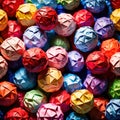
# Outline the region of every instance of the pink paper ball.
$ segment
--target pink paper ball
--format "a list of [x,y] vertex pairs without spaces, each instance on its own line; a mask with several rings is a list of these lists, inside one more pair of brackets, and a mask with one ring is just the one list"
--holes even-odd
[[62,47],[58,46],[54,46],[54,47],[49,48],[46,52],[48,59],[48,63],[50,67],[56,67],[54,68],[60,69],[64,67],[67,63],[68,62],[68,58],[67,51]]
[[65,36],[69,36],[75,31],[76,27],[76,22],[74,21],[74,17],[70,14],[64,13],[62,13],[58,15],[58,23],[56,27],[55,26],[55,31],[58,35]]
[[64,120],[64,116],[60,107],[60,106],[57,105],[52,103],[49,103],[41,105],[37,112],[37,120]]

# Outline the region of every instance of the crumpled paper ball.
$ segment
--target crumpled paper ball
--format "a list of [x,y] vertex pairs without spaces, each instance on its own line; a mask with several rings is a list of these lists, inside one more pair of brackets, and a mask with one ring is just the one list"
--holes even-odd
[[120,7],[119,9],[115,9],[114,12],[113,10],[110,16],[110,18],[114,24],[114,25],[116,29],[116,30],[120,31],[120,21],[119,23],[120,19],[120,13],[119,15],[120,11]]
[[7,39],[9,37],[16,37],[21,38],[22,36],[22,30],[21,25],[17,23],[17,22],[13,20],[9,20],[8,23],[8,24],[6,28],[6,29],[1,32],[1,36],[5,39]]
[[83,9],[81,10],[80,10],[76,12],[75,12],[73,16],[75,20],[77,25],[79,26],[77,27],[90,26],[92,27],[94,24],[94,18],[92,14],[88,11],[84,9]]
[[16,12],[16,17],[19,22],[22,26],[27,26],[25,27],[31,26],[35,24],[35,21],[33,20],[33,16],[37,10],[36,6],[33,4],[28,3],[20,5]]
[[60,46],[67,50],[67,52],[70,48],[70,44],[67,38],[65,37],[59,36],[57,35],[53,38],[52,39],[50,42],[50,46]]
[[25,109],[29,111],[31,113],[36,113],[39,107],[43,104],[47,102],[47,97],[38,89],[34,90],[31,90],[27,92],[26,93],[24,97],[24,103]]
[[64,77],[63,86],[66,91],[70,93],[72,93],[77,90],[82,89],[82,87],[83,87],[81,78],[77,75],[76,74],[68,73],[69,74],[65,74]]
[[111,56],[110,60],[111,70],[116,76],[120,76],[120,60],[119,62],[120,58],[120,52],[117,52]]
[[105,113],[106,107],[109,101],[107,101],[109,100],[101,97],[97,97],[99,98],[94,98],[94,105],[93,109],[89,112],[90,119],[93,120],[106,120]]
[[44,47],[47,41],[47,37],[44,31],[43,33],[39,28],[38,26],[31,26],[29,27],[25,30],[25,31],[23,35],[23,40],[25,44],[25,45],[27,48],[31,48],[35,47],[42,48]]
[[98,41],[98,37],[96,32],[94,31],[92,27],[88,26],[83,26],[85,27],[81,27],[78,29],[77,30],[74,37],[74,43],[77,49],[78,49],[83,52],[87,52],[93,50],[97,45]]
[[108,120],[119,120],[120,116],[120,99],[111,99],[109,103],[107,104],[106,108],[105,115]]
[[38,86],[43,90],[46,92],[55,92],[59,90],[62,86],[63,82],[63,77],[61,71],[60,71],[55,68],[49,67],[46,73],[45,74],[41,73],[38,75]]
[[50,67],[54,67],[58,69],[60,69],[64,67],[66,66],[64,65],[66,65],[68,61],[68,57],[67,52],[63,47],[57,46],[52,46],[54,47],[50,47],[46,52],[46,54],[48,58],[48,64]]
[[34,19],[36,23],[40,28],[40,29],[44,30],[48,30],[46,31],[54,29],[57,24],[58,20],[58,16],[56,12],[53,8],[46,6],[43,7],[37,10],[35,14],[34,15]]
[[109,60],[114,53],[115,55],[115,53],[120,51],[120,45],[119,41],[113,38],[103,41],[100,47],[101,52],[102,52]]
[[37,82],[36,83],[37,77],[38,76],[34,73],[28,72],[25,68],[21,68],[19,69],[15,72],[15,74],[13,80],[14,84],[20,89],[23,90],[27,90],[32,89],[36,86]]
[[62,4],[66,10],[73,10],[79,6],[80,4],[80,0],[57,0],[58,5],[59,4]]
[[7,26],[8,21],[8,17],[6,12],[4,10],[0,9],[0,31],[3,31]]
[[84,114],[89,112],[93,107],[94,99],[94,97],[92,93],[85,89],[81,89],[83,90],[77,90],[71,94],[71,99],[70,103],[71,101],[71,106],[74,111],[80,114]]
[[68,52],[68,60],[67,67],[69,71],[74,72],[79,72],[83,69],[84,65],[84,58],[82,54],[81,54],[77,51],[73,50],[73,51]]
[[106,7],[106,3],[105,0],[81,0],[81,4],[82,4],[84,8],[93,13],[98,13],[102,12],[105,8]]
[[106,39],[110,38],[114,35],[114,31],[115,31],[114,25],[110,18],[104,17],[100,17],[102,18],[98,18],[95,23],[94,28],[94,29],[98,35],[100,39]]
[[25,51],[23,55],[22,61],[25,68],[30,72],[39,72],[43,71],[46,67],[48,63],[48,59],[46,54],[42,49],[35,47],[36,48],[31,48]]
[[114,9],[119,9],[120,7],[120,1],[118,0],[111,0],[111,4]]
[[3,10],[5,10],[6,11],[8,16],[10,17],[14,17],[19,6],[24,3],[24,0],[5,0],[2,2],[2,6]]
[[41,105],[37,112],[37,120],[64,120],[64,115],[60,107],[60,106],[57,105],[53,103],[49,103]]
[[90,53],[87,58],[86,61],[86,65],[88,69],[89,70],[94,74],[104,74],[108,71],[109,67],[109,63],[106,56],[100,51],[95,51],[91,53]]
[[70,110],[70,94],[66,92],[68,91],[63,90],[59,91],[58,91],[52,94],[51,95],[49,101],[49,103],[53,103],[60,106],[62,111],[64,112],[62,113],[64,113]]
[[17,99],[17,89],[15,85],[11,83],[6,81],[2,81],[1,83],[0,81],[0,106],[5,106],[6,107],[11,106],[14,102],[15,104],[15,102]]
[[58,23],[55,28],[56,29],[54,29],[57,34],[61,36],[68,36],[73,35],[71,34],[75,31],[76,27],[76,23],[73,16],[70,14],[66,13],[62,13],[58,15]]
[[118,78],[117,78],[110,84],[108,92],[111,98],[114,98],[112,99],[118,98],[119,100],[120,96],[120,79]]
[[89,120],[87,116],[85,115],[81,115],[75,112],[72,112],[69,114],[68,115],[66,118],[66,120]]
[[4,57],[6,59],[10,61],[15,61],[19,59],[20,59],[20,58],[23,54],[25,50],[25,46],[23,41],[17,37],[10,37],[6,39],[5,39],[1,45],[1,53]]
[[0,80],[5,74],[6,76],[6,74],[8,70],[8,64],[5,59],[1,56],[0,57]]
[[16,108],[12,108],[11,110],[7,111],[7,113],[5,115],[4,120],[28,120],[29,118],[28,112],[27,112],[23,109],[20,107]]
[[51,7],[55,9],[56,9],[57,5],[57,4],[56,0],[26,0],[26,2],[32,3],[39,9],[42,7],[47,6]]
[[97,77],[91,74],[88,74],[85,80],[84,81],[83,85],[84,85],[86,89],[90,91],[92,93],[94,94],[92,95],[102,95],[100,94],[104,93],[108,86],[108,81],[107,80],[103,78]]

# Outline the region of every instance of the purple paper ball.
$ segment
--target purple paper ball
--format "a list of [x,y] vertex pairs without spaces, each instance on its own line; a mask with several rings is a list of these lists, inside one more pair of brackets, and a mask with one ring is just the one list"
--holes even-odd
[[38,26],[31,26],[29,27],[25,30],[25,31],[23,35],[23,40],[25,44],[26,47],[29,48],[37,47],[42,48],[44,47],[47,41],[47,38],[45,32],[42,32],[39,28]]
[[90,74],[89,73],[84,81],[83,85],[84,85],[86,89],[87,89],[92,93],[95,95],[101,95],[104,91],[105,93],[106,88],[107,90],[108,83],[106,79],[97,77]]
[[106,39],[110,38],[114,35],[114,31],[115,31],[114,25],[110,18],[104,17],[100,17],[102,18],[97,19],[96,23],[95,21],[94,29],[98,35],[100,39]]
[[67,67],[69,71],[74,72],[80,72],[84,66],[84,57],[82,56],[83,55],[78,52],[74,50],[72,52],[71,50],[68,54],[68,62]]

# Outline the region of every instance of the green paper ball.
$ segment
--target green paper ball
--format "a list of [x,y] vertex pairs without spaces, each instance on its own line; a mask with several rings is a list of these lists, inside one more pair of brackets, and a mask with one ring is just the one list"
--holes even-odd
[[109,88],[109,92],[108,90],[110,96],[112,97],[110,98],[120,98],[120,78],[116,78],[110,86]]
[[67,39],[67,38],[59,36],[57,36],[51,40],[51,44],[50,42],[51,47],[54,46],[60,46],[64,48],[68,51],[70,48],[70,44],[68,40]]
[[40,90],[36,89],[37,90],[33,90],[26,92],[26,93],[24,97],[24,105],[26,109],[27,110],[32,113],[36,113],[38,109],[41,105],[42,104],[47,102],[47,98],[46,95],[43,94]]

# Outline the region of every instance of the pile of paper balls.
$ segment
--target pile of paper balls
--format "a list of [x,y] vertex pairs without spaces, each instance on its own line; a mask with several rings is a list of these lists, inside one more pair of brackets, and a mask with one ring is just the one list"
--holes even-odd
[[0,120],[120,120],[120,0],[0,0]]

